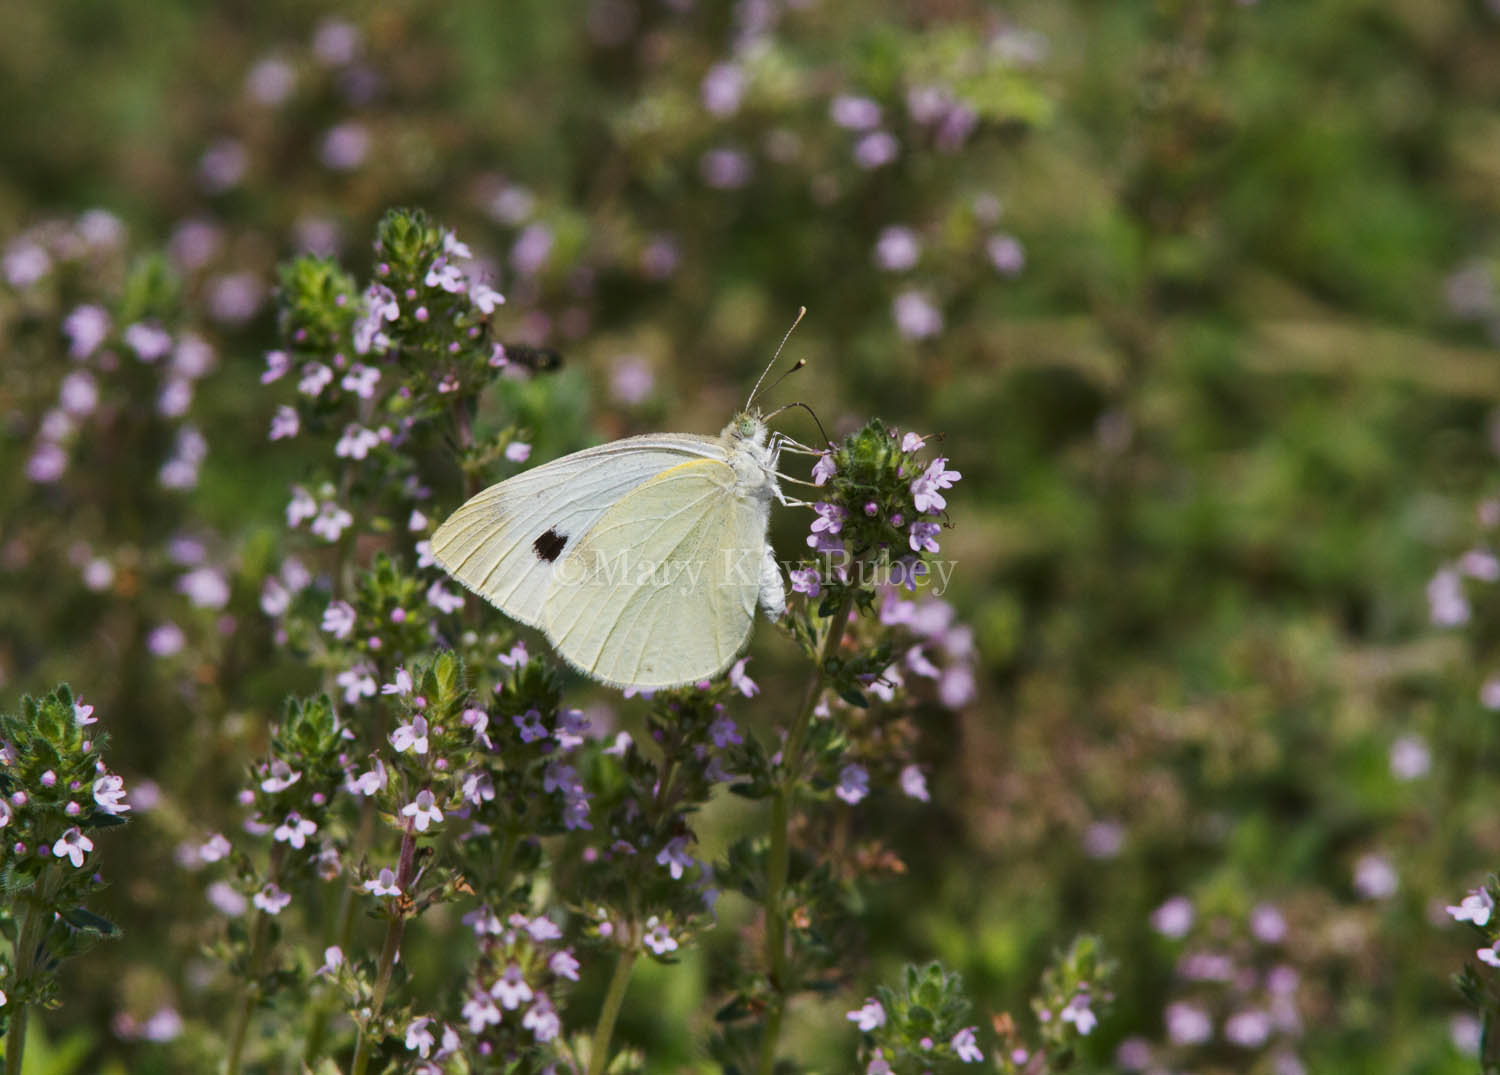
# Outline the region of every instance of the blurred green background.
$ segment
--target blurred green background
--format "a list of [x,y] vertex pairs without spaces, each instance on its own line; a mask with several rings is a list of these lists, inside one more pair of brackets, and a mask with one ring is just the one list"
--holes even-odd
[[[524,395],[540,459],[595,439],[654,429],[720,429],[801,304],[810,309],[787,351],[811,364],[777,393],[809,402],[832,430],[876,415],[901,428],[936,433],[961,473],[943,549],[958,565],[949,599],[976,634],[976,696],[921,729],[933,804],[875,795],[854,824],[904,858],[906,871],[874,887],[865,945],[848,958],[853,991],[800,1014],[794,1031],[810,1062],[849,1068],[854,1040],[842,1013],[904,961],[940,957],[965,974],[981,1009],[1021,1020],[1042,965],[1079,930],[1097,931],[1121,963],[1114,1014],[1095,1032],[1089,1070],[1131,1069],[1148,1052],[1165,1071],[1469,1072],[1477,1033],[1449,980],[1473,947],[1442,911],[1500,861],[1496,718],[1480,688],[1500,666],[1500,608],[1483,569],[1460,569],[1466,622],[1434,626],[1426,587],[1438,571],[1488,542],[1500,395],[1500,4],[1425,0],[1030,2],[775,0],[520,0],[362,5],[63,1],[9,5],[0,44],[0,340],[0,687],[6,703],[64,678],[100,707],[126,777],[158,792],[107,852],[110,908],[128,937],[68,969],[69,1004],[45,1017],[49,1038],[81,1034],[82,1069],[173,1070],[171,1011],[189,1026],[217,1018],[201,948],[216,928],[196,878],[173,863],[177,843],[233,820],[233,787],[280,695],[308,685],[272,648],[255,602],[299,455],[264,443],[272,402],[256,380],[274,334],[273,265],[301,249],[333,253],[365,273],[374,222],[389,205],[424,206],[486,257],[503,293],[500,335],[558,348],[566,369]],[[128,263],[154,251],[217,360],[190,405],[210,445],[196,489],[165,500],[150,487],[168,436],[151,414],[108,431],[62,484],[27,480],[38,428],[67,369],[61,321],[77,303],[117,296]],[[702,961],[640,979],[621,1031],[670,1071],[695,1063],[708,985]],[[227,609],[196,608],[175,586],[184,535],[232,577]],[[69,256],[63,234],[96,207],[124,224],[117,257]],[[790,646],[762,630],[755,667],[771,681]],[[170,621],[187,634],[184,651],[157,657],[151,633]],[[783,512],[773,536],[790,552],[807,521]],[[1194,908],[1185,937],[1169,915],[1152,913],[1179,896]],[[1182,1005],[1209,1015],[1213,1038],[1192,1042]],[[1229,1025],[1243,1011],[1269,1013],[1262,1040]],[[50,258],[39,278],[16,253],[30,244]],[[102,587],[84,578],[99,555],[115,566]],[[793,413],[783,427],[809,441],[817,431]]]

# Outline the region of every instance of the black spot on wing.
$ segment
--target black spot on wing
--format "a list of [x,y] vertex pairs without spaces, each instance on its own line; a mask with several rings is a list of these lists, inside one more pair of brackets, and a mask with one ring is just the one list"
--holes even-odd
[[550,529],[533,541],[533,548],[538,558],[552,563],[557,560],[564,548],[568,539],[566,535],[560,534],[554,529]]

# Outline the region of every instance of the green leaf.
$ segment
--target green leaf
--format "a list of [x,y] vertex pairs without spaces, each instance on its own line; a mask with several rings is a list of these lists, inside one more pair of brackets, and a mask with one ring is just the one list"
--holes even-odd
[[79,929],[109,937],[118,937],[121,932],[118,926],[109,920],[80,906],[70,909],[61,909],[58,913],[67,922]]

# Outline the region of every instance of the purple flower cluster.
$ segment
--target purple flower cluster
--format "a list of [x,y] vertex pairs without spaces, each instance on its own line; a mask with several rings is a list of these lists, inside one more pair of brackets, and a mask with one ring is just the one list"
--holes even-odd
[[1304,1071],[1295,1051],[1305,1025],[1298,1001],[1300,974],[1286,945],[1290,926],[1274,903],[1257,903],[1243,922],[1233,923],[1220,917],[1201,924],[1194,904],[1185,896],[1175,896],[1159,906],[1150,918],[1154,929],[1175,945],[1183,945],[1176,965],[1177,990],[1164,1009],[1165,1042],[1155,1044],[1142,1037],[1127,1038],[1117,1049],[1115,1062],[1124,1071],[1153,1071],[1167,1065],[1177,1068],[1220,1039],[1249,1063],[1256,1054],[1266,1054],[1274,1070],[1287,1073]]
[[819,455],[811,471],[814,484],[828,490],[828,497],[813,504],[815,515],[806,543],[824,562],[823,571],[809,566],[792,570],[792,590],[816,597],[834,576],[847,581],[853,560],[879,552],[885,554],[893,580],[913,590],[927,570],[921,558],[940,552],[938,539],[947,505],[945,494],[961,477],[960,472],[948,468],[948,460],[942,456],[922,465],[916,458],[926,439],[916,434],[891,431],[874,435],[864,432]]

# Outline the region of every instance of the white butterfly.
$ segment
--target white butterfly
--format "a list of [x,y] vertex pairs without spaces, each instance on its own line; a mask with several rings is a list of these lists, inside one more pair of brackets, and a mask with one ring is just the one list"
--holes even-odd
[[774,620],[786,612],[784,582],[767,534],[771,502],[796,505],[781,493],[776,464],[788,438],[769,435],[758,411],[739,413],[719,435],[661,434],[631,437],[568,455],[490,487],[463,504],[435,533],[430,544],[434,558],[453,577],[517,621],[541,629],[559,653],[583,673],[618,688],[661,689],[716,677],[729,667],[749,642],[757,603]]

